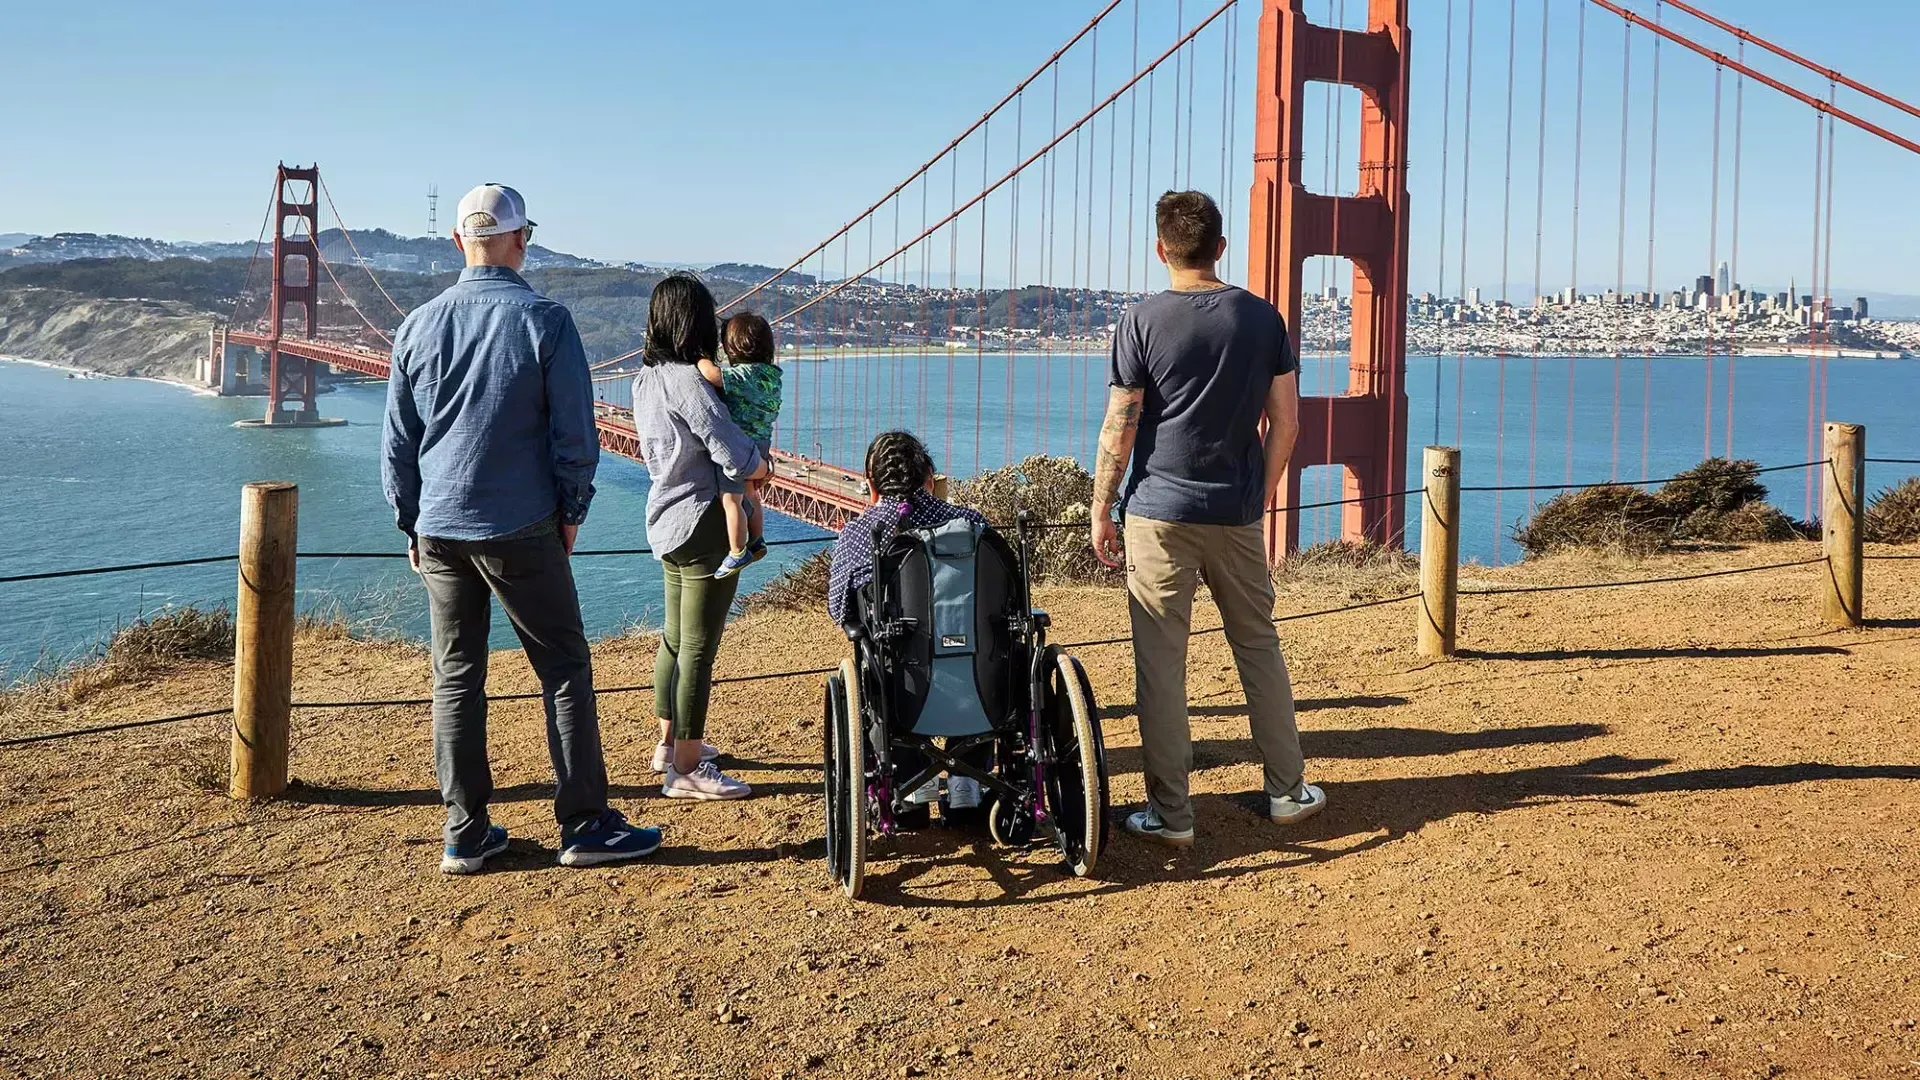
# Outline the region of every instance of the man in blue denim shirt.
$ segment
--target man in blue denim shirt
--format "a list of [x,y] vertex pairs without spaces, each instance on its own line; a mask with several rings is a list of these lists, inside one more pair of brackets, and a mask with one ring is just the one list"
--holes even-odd
[[395,335],[383,441],[383,486],[430,599],[435,766],[448,814],[441,871],[472,874],[509,845],[506,831],[488,820],[492,779],[486,744],[486,677],[492,601],[498,598],[542,684],[550,752],[558,781],[555,801],[563,865],[594,865],[646,856],[660,846],[659,830],[632,826],[607,804],[607,779],[592,682],[592,665],[568,558],[590,505],[599,452],[589,371],[579,334],[567,308],[536,293],[519,274],[533,230],[518,191],[490,183],[473,189],[460,201],[455,238],[468,263],[458,282],[408,315]]

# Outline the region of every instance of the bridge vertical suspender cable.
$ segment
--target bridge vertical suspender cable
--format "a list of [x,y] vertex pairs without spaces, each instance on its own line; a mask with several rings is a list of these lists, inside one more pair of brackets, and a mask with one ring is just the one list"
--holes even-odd
[[[1180,181],[1181,149],[1181,109],[1183,98],[1184,76],[1186,51],[1184,42],[1175,49],[1174,60],[1172,122],[1169,190],[1182,188]],[[1174,32],[1177,40],[1184,27],[1184,0],[1176,0]]]
[[1612,340],[1613,398],[1609,479],[1617,479],[1620,441],[1622,374],[1620,315],[1625,308],[1624,277],[1629,156],[1629,129],[1631,98],[1631,52],[1633,36],[1631,24],[1623,23],[1623,50],[1618,195],[1616,283],[1614,298],[1615,307],[1608,313],[1610,334]]
[[[1467,25],[1465,59],[1461,170],[1460,288],[1463,301],[1471,294],[1467,284],[1468,264],[1468,214],[1471,192],[1470,171],[1472,156],[1472,132],[1475,47],[1476,0],[1467,0]],[[1456,437],[1453,444],[1458,448],[1464,440],[1464,407],[1465,344],[1456,358]]]
[[[1336,81],[1326,89],[1333,102],[1333,146],[1326,170],[1333,179],[1326,192],[1336,199],[1332,206],[1330,247],[1338,249],[1344,179],[1335,163],[1344,161],[1344,67],[1345,49],[1336,57]],[[1329,350],[1323,350],[1322,366],[1323,376],[1322,395],[1325,401],[1324,430],[1325,434],[1324,461],[1333,462],[1334,397],[1333,386],[1337,369]],[[1329,502],[1337,495],[1333,470],[1324,467],[1319,470],[1319,497],[1314,501]],[[1323,523],[1327,529],[1329,540],[1338,536],[1338,523],[1333,516],[1324,511],[1315,511],[1315,536],[1319,537]],[[1346,0],[1339,0],[1335,24],[1344,32],[1346,28]],[[1331,265],[1331,256],[1320,256],[1323,267]],[[1436,401],[1436,425],[1439,406]],[[1351,322],[1348,336],[1351,343]],[[1435,363],[1438,370],[1439,360],[1436,356]]]
[[[1447,300],[1444,282],[1447,265],[1446,238],[1450,203],[1448,195],[1450,175],[1452,72],[1454,15],[1454,0],[1447,0],[1445,12],[1446,26],[1443,68],[1443,106],[1441,141],[1441,176],[1438,219],[1439,225],[1439,262],[1437,291],[1441,304]],[[1443,393],[1442,363],[1437,355],[1434,359],[1433,425],[1432,444],[1440,444],[1441,404]],[[1329,401],[1329,429],[1332,414]],[[1465,294],[1464,282],[1461,286],[1462,298]]]
[[[1537,320],[1545,313],[1540,310],[1542,304],[1545,201],[1544,171],[1547,130],[1547,108],[1549,96],[1549,51],[1551,12],[1547,5],[1541,4],[1540,82],[1536,152],[1537,164],[1535,211],[1536,222],[1533,267],[1533,282]],[[1530,396],[1528,442],[1528,498],[1530,515],[1537,504],[1537,485],[1539,377],[1545,338],[1536,321],[1533,355],[1530,364]]]
[[[1836,180],[1835,173],[1836,156],[1835,151],[1836,127],[1830,117],[1827,127],[1826,162],[1826,207],[1822,220],[1825,231],[1824,249],[1821,264],[1824,277],[1821,291],[1825,298],[1823,309],[1823,338],[1830,347],[1832,339],[1832,239]],[[1821,361],[1820,416],[1823,421],[1827,415],[1828,391],[1827,369],[1833,352],[1830,348],[1823,351]],[[1830,81],[1829,90],[1829,103],[1830,107],[1837,88]]]
[[[1740,247],[1742,174],[1743,164],[1743,112],[1745,75],[1736,72],[1731,224],[1730,281],[1739,293],[1740,271],[1739,257]],[[1728,352],[1724,417],[1725,457],[1734,461],[1734,432],[1736,417],[1735,387],[1737,354],[1731,347]],[[1744,63],[1745,41],[1739,45],[1739,58]]]
[[[1718,235],[1722,101],[1722,68],[1716,65],[1714,72],[1712,139],[1710,183],[1710,214],[1708,271],[1716,274]],[[1714,365],[1713,355],[1716,309],[1724,300],[1716,295],[1707,308],[1705,323],[1705,379],[1703,399],[1703,459],[1712,456],[1713,407],[1714,395],[1713,379]]]
[[[957,338],[959,295],[958,244],[958,223],[949,231],[949,265],[947,306],[948,314],[948,328],[947,341],[943,349],[945,356],[945,410],[943,460],[949,470],[954,467],[953,431],[955,386],[955,357]],[[958,215],[957,180],[959,157],[957,153],[950,158],[950,218]]]
[[[1578,280],[1580,199],[1583,157],[1584,113],[1584,70],[1586,54],[1586,10],[1583,5],[1578,12],[1576,75],[1574,155],[1573,161],[1570,284],[1576,304],[1579,300],[1580,284]],[[1574,451],[1576,360],[1570,356],[1566,360],[1566,396],[1565,451],[1565,483],[1570,486],[1573,481],[1573,457]]]
[[[1655,34],[1652,44],[1652,69],[1648,177],[1647,280],[1656,309],[1659,301],[1655,272],[1655,260],[1658,163],[1659,153],[1660,83],[1661,38]],[[1652,393],[1651,388],[1652,359],[1647,356],[1642,358],[1643,375],[1642,396],[1642,439],[1639,476],[1650,476],[1649,467]],[[1660,0],[1656,0],[1654,17],[1657,23],[1663,15]]]
[[[1809,286],[1812,304],[1818,305],[1819,277],[1821,188],[1823,179],[1824,129],[1827,119],[1824,114],[1816,113],[1813,165],[1814,173],[1812,230],[1813,263]],[[1809,348],[1806,423],[1806,445],[1809,449],[1808,460],[1812,460],[1811,448],[1817,446],[1817,397],[1819,384],[1815,308],[1807,309]],[[1810,474],[1806,479],[1803,518],[1811,520],[1815,505],[1815,480]],[[1798,297],[1793,297],[1794,304],[1798,304]]]
[[[986,235],[988,201],[983,196],[979,201],[980,214],[978,287],[976,294],[975,346],[976,404],[983,399],[984,375],[984,358]],[[981,410],[976,406],[973,448],[973,472],[976,476],[981,470],[981,443],[982,439]],[[988,151],[990,144],[990,121],[982,130],[982,185],[986,186],[990,173],[990,162]]]
[[[1017,172],[1012,178],[1009,191],[1008,240],[1009,275],[1006,290],[1003,295],[1007,313],[1007,330],[1003,364],[1005,407],[1003,430],[1003,466],[1013,461],[1016,398],[1014,378],[1018,288],[1018,245],[1020,229],[1020,176]],[[1024,93],[1016,102],[1016,135],[1014,148],[1017,161],[1024,150]],[[1054,161],[1050,154],[1043,162],[1043,178]],[[976,410],[983,410],[984,400],[976,402]],[[1056,66],[1053,79],[1057,88],[1058,70]]]
[[[1503,179],[1501,269],[1501,299],[1509,315],[1512,311],[1510,296],[1510,268],[1512,221],[1513,142],[1517,49],[1517,0],[1509,0]],[[1506,423],[1506,407],[1505,403],[1508,352],[1504,333],[1496,336],[1497,389],[1495,467],[1495,487],[1504,487],[1504,439]],[[1493,547],[1493,564],[1499,565],[1501,552],[1502,512],[1502,491],[1494,492]]]

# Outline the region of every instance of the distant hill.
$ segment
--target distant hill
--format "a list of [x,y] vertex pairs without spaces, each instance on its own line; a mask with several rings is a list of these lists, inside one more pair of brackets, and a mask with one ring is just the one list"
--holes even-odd
[[[18,266],[88,259],[130,259],[156,261],[179,258],[201,261],[252,258],[256,246],[251,242],[175,242],[110,234],[60,233],[43,237],[15,233],[0,236],[0,270]],[[339,229],[327,229],[318,234],[322,258],[337,268],[356,265],[355,250],[375,270],[426,273],[459,268],[464,260],[449,237],[402,237],[378,228],[352,235],[352,245]],[[528,269],[601,267],[607,264],[535,245],[529,250]]]
[[728,262],[710,265],[699,271],[700,275],[710,282],[717,280],[735,282],[751,286],[757,285],[778,273],[780,277],[776,284],[790,286],[810,285],[816,280],[814,275],[796,272],[780,272],[778,268],[754,264]]

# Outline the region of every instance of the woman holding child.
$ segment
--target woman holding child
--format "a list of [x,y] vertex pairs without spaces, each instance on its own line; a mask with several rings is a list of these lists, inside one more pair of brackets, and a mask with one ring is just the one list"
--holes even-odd
[[646,515],[647,539],[661,565],[664,588],[664,625],[654,673],[655,711],[661,735],[652,760],[666,797],[708,800],[738,799],[750,794],[750,786],[721,772],[713,760],[720,752],[704,739],[713,667],[738,584],[737,570],[765,554],[757,510],[744,491],[770,475],[766,439],[779,403],[778,369],[772,362],[772,334],[759,316],[739,315],[728,321],[727,338],[764,369],[747,379],[709,379],[703,368],[713,371],[721,336],[712,295],[696,277],[678,273],[659,283],[651,298],[643,368],[634,381],[634,424],[651,479]]

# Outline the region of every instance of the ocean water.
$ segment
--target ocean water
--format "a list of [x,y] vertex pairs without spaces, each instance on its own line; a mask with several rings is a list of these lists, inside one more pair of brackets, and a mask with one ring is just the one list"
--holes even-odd
[[[349,420],[346,427],[298,431],[236,430],[231,421],[258,416],[261,400],[201,397],[177,386],[132,379],[77,379],[37,366],[0,362],[0,575],[228,553],[237,541],[239,487],[251,480],[292,480],[301,487],[300,544],[306,550],[402,551],[377,479],[382,385],[350,385],[322,398],[322,412]],[[1466,485],[1663,476],[1698,463],[1706,443],[1706,360],[1622,360],[1616,441],[1613,359],[1421,358],[1409,359],[1411,477],[1425,443],[1461,444]],[[943,470],[958,477],[1042,451],[1089,460],[1105,394],[1105,357],[903,352],[796,362],[788,366],[781,448],[854,465],[871,435],[894,426],[921,431]],[[176,603],[232,603],[235,568],[218,565],[0,585],[0,674],[83,653],[119,624]],[[1806,360],[1741,357],[1734,375],[1733,452],[1771,465],[1807,461],[1808,367]],[[1826,365],[1826,416],[1867,424],[1869,454],[1920,459],[1920,361],[1836,360]],[[426,625],[424,594],[402,560],[302,560],[300,603],[423,636]],[[659,575],[652,558],[581,558],[574,563],[589,631],[597,636],[658,620]],[[641,466],[606,454],[594,510],[579,539],[583,548],[642,546],[647,477]],[[1528,513],[1528,493],[1464,495],[1462,557],[1493,563],[1518,557],[1509,530]],[[1809,513],[1810,470],[1767,475],[1775,502],[1796,517]],[[1712,453],[1726,451],[1727,359],[1713,361]],[[1308,357],[1302,370],[1305,393],[1345,384],[1345,359]],[[745,587],[760,585],[812,549],[786,546],[746,574]],[[1334,469],[1312,469],[1304,480],[1305,499],[1339,498]],[[1337,534],[1337,510],[1308,513],[1302,535],[1309,542]],[[774,517],[767,528],[773,538],[817,535],[810,525]],[[1877,491],[1917,469],[1871,466],[1868,487]],[[1417,504],[1409,497],[1410,546],[1417,546]],[[513,644],[502,618],[493,632],[497,646]],[[623,401],[627,387],[609,383],[607,397]]]
[[[378,450],[385,385],[356,383],[322,396],[321,412],[350,421],[344,428],[269,431],[233,428],[232,421],[260,416],[263,398],[209,398],[172,384],[130,379],[68,379],[64,372],[0,361],[0,576],[64,568],[154,561],[234,552],[237,543],[240,487],[251,480],[290,480],[300,485],[299,544],[304,550],[405,552],[380,488]],[[120,624],[175,603],[233,603],[237,575],[232,563],[0,585],[0,683],[34,664],[84,653]],[[424,638],[427,626],[424,590],[402,560],[300,560],[300,608],[342,610],[350,617]],[[658,564],[648,556],[576,558],[574,568],[589,633],[599,637],[657,621],[661,600]],[[601,461],[594,505],[578,541],[582,549],[643,547],[647,474],[640,465],[608,453]],[[763,583],[813,548],[787,545],[745,572],[744,588]],[[769,538],[814,536],[820,531],[797,521],[777,519],[768,521]],[[515,644],[504,617],[496,614],[492,640],[498,648]]]

